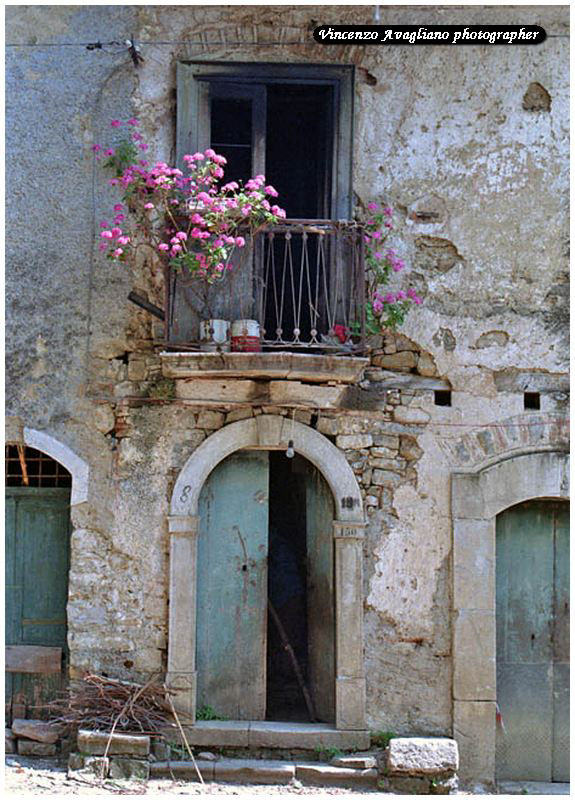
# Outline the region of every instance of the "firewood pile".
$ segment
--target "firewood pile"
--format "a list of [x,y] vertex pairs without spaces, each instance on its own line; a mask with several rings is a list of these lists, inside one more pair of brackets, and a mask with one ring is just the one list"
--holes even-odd
[[[150,680],[144,685],[101,676],[94,674],[88,674],[80,682],[69,687],[66,697],[55,700],[48,706],[52,720],[71,726],[97,730],[111,730],[152,734],[157,733],[168,724],[174,722],[173,706],[170,700],[178,691]],[[186,716],[183,712],[179,712],[182,717]]]

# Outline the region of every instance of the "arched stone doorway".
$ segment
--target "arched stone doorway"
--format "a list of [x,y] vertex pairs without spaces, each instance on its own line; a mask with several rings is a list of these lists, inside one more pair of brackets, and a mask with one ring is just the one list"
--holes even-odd
[[292,420],[272,415],[262,415],[224,427],[203,443],[188,460],[175,485],[168,519],[170,535],[170,604],[168,662],[168,677],[170,684],[181,689],[178,699],[183,709],[195,715],[196,708],[197,540],[199,524],[198,506],[202,487],[213,469],[228,456],[240,450],[286,450],[290,439],[294,441],[295,451],[315,466],[326,481],[333,496],[334,517],[332,521],[334,543],[335,609],[335,723],[339,730],[363,730],[365,726],[365,680],[363,671],[362,598],[362,547],[365,527],[360,490],[352,470],[341,452],[326,438],[314,430]]
[[464,780],[494,783],[495,777],[496,735],[497,728],[496,643],[496,586],[495,581],[496,517],[510,507],[536,499],[569,499],[569,453],[547,450],[502,457],[496,461],[469,471],[453,472],[451,485],[453,526],[453,728],[461,753],[460,775]]
[[6,454],[6,655],[5,661],[7,709],[14,717],[41,716],[45,713],[41,706],[61,693],[67,679],[67,625],[68,579],[70,552],[71,508],[87,501],[89,468],[87,464],[67,447],[47,433],[28,428],[21,428],[16,436],[7,435]]

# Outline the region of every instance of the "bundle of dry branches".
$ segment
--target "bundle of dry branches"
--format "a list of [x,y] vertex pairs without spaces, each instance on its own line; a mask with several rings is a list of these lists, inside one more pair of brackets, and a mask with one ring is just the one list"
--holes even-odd
[[89,673],[78,683],[69,687],[66,697],[53,701],[48,707],[54,720],[69,725],[104,731],[114,729],[120,731],[152,734],[157,733],[169,723],[174,721],[173,706],[170,701],[177,691],[155,682],[153,678],[144,685],[101,676]]

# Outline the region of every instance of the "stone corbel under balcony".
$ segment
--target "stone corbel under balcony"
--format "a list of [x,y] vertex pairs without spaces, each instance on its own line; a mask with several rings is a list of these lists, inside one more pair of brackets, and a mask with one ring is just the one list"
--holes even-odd
[[298,353],[227,353],[163,352],[161,356],[163,376],[176,380],[176,396],[193,403],[227,404],[231,405],[247,403],[281,405],[299,405],[321,408],[336,408],[347,385],[355,383],[369,364],[369,359],[357,357],[343,357]]

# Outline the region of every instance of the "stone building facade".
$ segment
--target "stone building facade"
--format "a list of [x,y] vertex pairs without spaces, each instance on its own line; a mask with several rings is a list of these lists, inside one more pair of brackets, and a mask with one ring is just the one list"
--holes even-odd
[[[568,499],[568,262],[567,258],[568,12],[565,7],[382,7],[382,24],[539,24],[548,36],[540,46],[376,47],[316,45],[310,35],[316,24],[373,23],[373,7],[310,6],[194,6],[20,6],[7,10],[7,442],[35,448],[61,462],[72,474],[70,556],[66,618],[70,678],[89,670],[137,680],[156,672],[184,685],[187,708],[194,707],[194,564],[198,511],[180,491],[191,486],[196,500],[211,469],[232,453],[246,448],[285,449],[288,441],[323,474],[335,499],[336,727],[456,737],[460,744],[463,778],[494,781],[497,738],[495,520],[505,509],[537,498]],[[114,198],[92,157],[91,145],[105,137],[110,119],[138,116],[159,157],[175,158],[178,62],[194,61],[353,66],[353,188],[357,205],[375,198],[392,204],[401,218],[399,240],[423,304],[411,313],[400,334],[386,334],[374,342],[369,358],[352,377],[336,364],[328,378],[274,374],[268,354],[247,376],[223,372],[220,378],[193,358],[162,356],[157,319],[126,301],[134,287],[162,305],[162,277],[144,260],[135,275],[99,257],[97,224]],[[144,61],[136,68],[124,46],[106,45],[131,36],[139,42]]]

